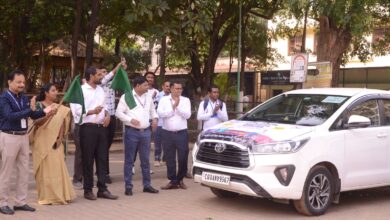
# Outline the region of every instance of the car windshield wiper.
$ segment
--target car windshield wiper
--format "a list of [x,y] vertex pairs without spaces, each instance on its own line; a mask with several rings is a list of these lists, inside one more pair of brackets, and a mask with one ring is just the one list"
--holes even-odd
[[301,123],[296,123],[296,125],[305,126],[317,126],[317,124]]
[[266,118],[244,118],[239,120],[248,121],[259,121],[270,122],[279,123],[294,124],[295,122],[296,121],[291,121],[278,119]]
[[287,124],[295,124],[296,121],[284,120],[275,120],[275,122]]
[[273,121],[275,120],[264,118],[256,118],[246,117],[239,120],[246,121],[264,121],[268,122]]

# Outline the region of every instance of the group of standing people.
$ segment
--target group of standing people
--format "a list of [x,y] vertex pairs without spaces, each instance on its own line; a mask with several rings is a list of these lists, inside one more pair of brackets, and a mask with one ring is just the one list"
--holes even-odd
[[[125,94],[121,96],[117,108],[115,108],[115,92],[110,88],[112,79],[120,66],[127,67],[124,60],[110,72],[103,68],[88,67],[84,74],[86,82],[81,85],[86,113],[82,114],[82,105],[72,103],[69,108],[55,103],[57,96],[57,88],[52,84],[43,85],[38,98],[33,97],[30,102],[23,93],[25,81],[23,71],[15,71],[9,74],[8,81],[9,89],[1,94],[0,99],[1,110],[0,115],[0,152],[1,156],[0,181],[0,213],[13,215],[15,210],[36,211],[26,201],[28,184],[29,132],[32,146],[33,165],[39,204],[66,204],[75,198],[75,193],[66,167],[63,140],[69,130],[70,112],[72,113],[74,122],[73,135],[76,147],[73,182],[73,187],[84,188],[84,198],[91,200],[102,198],[115,200],[119,197],[110,193],[106,185],[112,182],[109,172],[109,150],[114,138],[116,117],[124,123],[124,195],[129,196],[133,195],[132,177],[137,153],[140,161],[143,180],[143,192],[156,194],[160,192],[151,185],[150,153],[153,132],[155,146],[154,165],[160,166],[166,163],[168,183],[160,188],[164,190],[173,189],[187,189],[183,179],[188,173],[188,120],[191,115],[191,103],[187,97],[182,96],[183,86],[179,81],[163,81],[161,92],[154,88],[154,74],[149,72],[132,80],[133,91],[131,93],[137,105],[131,108],[127,105]],[[220,90],[215,86],[209,88],[209,97],[200,103],[197,118],[202,121],[203,130],[227,120],[226,105],[218,99]],[[15,164],[17,168],[17,181],[15,205],[12,210],[8,204],[8,198],[11,174]],[[95,197],[93,190],[94,164],[96,165],[97,185],[98,191]],[[28,131],[28,117],[35,120]]]

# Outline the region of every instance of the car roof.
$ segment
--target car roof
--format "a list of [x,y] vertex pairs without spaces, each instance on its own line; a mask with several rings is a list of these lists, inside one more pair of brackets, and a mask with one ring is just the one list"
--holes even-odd
[[350,96],[350,97],[356,95],[381,94],[385,94],[390,95],[390,91],[381,90],[377,89],[355,88],[312,88],[310,89],[302,89],[294,90],[286,92],[286,94],[314,94],[331,95]]

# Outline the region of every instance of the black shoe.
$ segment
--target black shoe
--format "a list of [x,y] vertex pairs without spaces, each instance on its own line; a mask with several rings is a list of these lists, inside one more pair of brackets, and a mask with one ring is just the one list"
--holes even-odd
[[95,195],[91,192],[84,192],[84,198],[90,200],[96,200],[97,199]]
[[144,187],[143,192],[151,193],[155,193],[155,194],[159,192],[157,189],[155,189],[151,186],[147,187]]
[[99,198],[103,198],[107,199],[114,200],[118,199],[118,196],[112,195],[107,189],[106,191],[100,192],[97,193],[97,197]]
[[106,180],[106,184],[112,184],[112,180],[110,176],[108,174],[105,179]]
[[8,206],[2,206],[4,207],[0,207],[0,213],[7,215],[13,215],[14,213],[14,211]]
[[132,189],[130,188],[126,188],[125,191],[125,195],[130,196],[134,195],[133,194]]
[[183,181],[180,181],[178,185],[179,187],[179,188],[183,189],[187,189],[188,188],[184,183]]
[[22,211],[26,211],[35,212],[36,210],[36,209],[29,206],[29,205],[26,204],[22,206],[14,206],[14,211],[20,211],[18,210]]
[[161,189],[163,190],[178,189],[179,188],[178,185],[170,183],[169,182],[166,186],[162,186]]

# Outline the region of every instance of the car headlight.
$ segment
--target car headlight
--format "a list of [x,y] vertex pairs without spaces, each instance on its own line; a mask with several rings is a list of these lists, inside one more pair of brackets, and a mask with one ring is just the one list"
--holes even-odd
[[198,149],[200,145],[201,135],[201,133],[200,133],[197,138],[195,145],[193,146],[192,153],[193,161],[197,160],[196,159],[196,154]]
[[257,154],[269,154],[288,153],[292,153],[296,152],[301,148],[307,143],[309,139],[305,139],[301,140],[287,141],[279,142],[275,142],[264,144],[253,144],[251,148],[252,153]]

